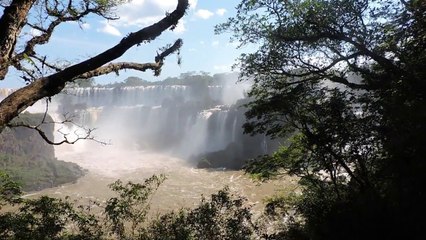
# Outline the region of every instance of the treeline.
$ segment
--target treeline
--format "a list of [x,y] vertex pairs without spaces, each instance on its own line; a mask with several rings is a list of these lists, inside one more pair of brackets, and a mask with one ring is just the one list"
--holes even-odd
[[125,87],[146,86],[165,85],[203,85],[210,86],[214,85],[235,84],[238,78],[238,73],[220,73],[212,75],[208,73],[204,72],[196,73],[198,72],[187,72],[182,74],[178,77],[169,77],[163,80],[159,81],[148,81],[141,78],[135,76],[129,77],[120,82],[117,82],[105,84],[96,84],[95,79],[76,79],[73,83],[68,85],[70,87],[84,87],[82,88],[91,87],[120,88]]

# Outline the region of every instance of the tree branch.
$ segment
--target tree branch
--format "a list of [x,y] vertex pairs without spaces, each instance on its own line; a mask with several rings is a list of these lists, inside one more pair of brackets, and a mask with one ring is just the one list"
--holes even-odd
[[[89,129],[81,128],[84,129],[84,134],[79,134],[77,129],[74,132],[70,133],[61,132],[62,128],[61,128],[57,131],[62,134],[64,139],[58,142],[56,142],[53,140],[49,139],[44,130],[39,127],[42,125],[39,125],[33,126],[21,123],[16,123],[14,124],[7,124],[7,127],[11,128],[22,127],[34,130],[38,132],[39,134],[43,139],[45,141],[49,144],[54,145],[70,144],[74,144],[79,141],[82,140],[89,140],[94,141],[103,145],[107,145],[108,143],[97,140],[93,135],[92,137],[92,132],[96,129]],[[66,122],[56,122],[54,123],[50,123],[53,124],[64,123]],[[76,136],[71,139],[70,135]]]
[[[52,118],[48,116],[49,105],[50,99],[46,97],[46,107],[42,118],[40,122],[36,124],[32,125],[23,121],[19,121],[20,119],[19,117],[14,119],[13,123],[8,123],[6,126],[10,128],[14,128],[21,127],[37,131],[44,141],[52,145],[70,144],[74,144],[80,140],[89,140],[94,141],[103,145],[107,145],[107,142],[100,141],[95,138],[92,133],[95,129],[86,128],[80,125],[76,124],[73,120],[73,116],[66,114],[64,116],[64,120],[61,121],[47,120]],[[57,142],[47,136],[46,131],[42,126],[49,125],[63,125],[56,131],[61,134],[64,140]],[[66,132],[62,131],[65,125],[69,125],[70,124],[76,127],[76,130],[72,132]]]
[[115,71],[118,75],[119,70],[127,69],[131,69],[140,71],[153,70],[156,76],[158,76],[162,67],[164,59],[171,54],[179,50],[183,43],[182,39],[178,39],[172,46],[168,48],[160,54],[155,57],[155,62],[151,63],[141,63],[125,62],[111,63],[105,66],[100,67],[96,69],[75,77],[75,79],[86,79],[98,76],[107,74]]
[[52,96],[58,93],[64,88],[66,83],[85,73],[92,71],[123,55],[128,50],[132,47],[141,43],[151,41],[158,37],[161,33],[170,28],[173,28],[184,15],[188,6],[188,0],[178,0],[178,4],[176,9],[161,20],[154,24],[144,28],[136,32],[131,33],[120,41],[117,45],[92,58],[66,68],[61,71],[46,77],[39,78],[30,84],[16,91],[3,100],[0,104],[0,131],[15,117],[25,109],[44,97]]
[[319,26],[315,21],[311,21],[307,20],[307,22],[313,26],[314,33],[293,36],[286,35],[282,33],[286,33],[286,30],[282,30],[278,29],[274,37],[280,41],[291,43],[298,42],[298,41],[311,43],[312,42],[318,42],[322,40],[332,40],[351,45],[357,50],[357,55],[362,55],[367,56],[386,69],[390,72],[400,74],[401,69],[396,66],[391,60],[378,54],[373,50],[371,50],[364,44],[355,40],[341,31],[328,27]]
[[103,16],[107,18],[102,12],[102,7],[100,6],[91,7],[88,3],[84,5],[83,9],[77,11],[72,5],[72,1],[69,1],[67,6],[64,10],[59,10],[57,4],[53,9],[48,6],[48,1],[45,1],[47,14],[56,18],[56,19],[51,22],[50,23],[47,28],[33,24],[27,23],[27,25],[42,32],[42,34],[38,36],[35,36],[28,41],[26,43],[25,47],[23,51],[15,55],[12,61],[20,61],[27,56],[32,56],[35,54],[34,50],[35,46],[40,45],[46,44],[50,39],[55,28],[61,24],[65,22],[76,22],[81,21],[81,19],[92,13]]

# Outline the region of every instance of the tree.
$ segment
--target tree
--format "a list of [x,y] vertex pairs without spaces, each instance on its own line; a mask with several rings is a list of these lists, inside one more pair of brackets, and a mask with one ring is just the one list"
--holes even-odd
[[72,84],[67,84],[72,87],[76,87],[87,88],[94,87],[95,83],[95,82],[94,78],[91,78],[87,79],[75,79]]
[[148,81],[141,79],[137,77],[129,77],[125,79],[123,83],[124,83],[124,86],[142,86],[147,84],[148,82]]
[[[133,46],[152,41],[167,29],[173,29],[185,13],[188,6],[188,0],[179,0],[176,9],[154,24],[129,34],[113,47],[87,60],[64,67],[47,62],[45,56],[39,56],[34,47],[48,43],[55,29],[61,24],[67,22],[80,22],[90,14],[95,14],[108,19],[114,19],[113,9],[126,0],[110,0],[106,1],[94,0],[64,1],[66,2],[46,0],[39,1],[35,0],[0,1],[4,10],[0,20],[0,80],[6,79],[9,68],[13,67],[23,73],[23,77],[28,84],[24,87],[19,89],[0,102],[0,133],[7,124],[20,113],[40,99],[53,96],[61,91],[66,84],[76,79],[87,79],[112,72],[117,72],[123,69],[133,69],[141,71],[153,70],[156,75],[160,74],[164,58],[178,50],[182,44],[182,40],[178,39],[175,43],[166,47],[156,56],[154,62],[144,64],[128,62],[119,62],[109,63],[122,55]],[[41,35],[33,37],[24,44],[24,48],[19,50],[16,46],[20,35],[25,26],[41,31]],[[33,23],[28,16],[31,11],[38,12],[42,14]]]
[[260,230],[258,224],[253,221],[250,207],[245,199],[234,195],[226,188],[212,195],[210,199],[203,198],[199,204],[192,209],[181,209],[176,212],[165,213],[153,218],[147,215],[153,195],[165,178],[163,175],[150,177],[142,183],[129,182],[125,184],[118,180],[109,186],[116,196],[108,199],[103,203],[94,202],[84,206],[76,206],[69,198],[59,199],[43,196],[33,199],[26,199],[20,198],[20,189],[8,176],[0,172],[0,208],[3,203],[15,204],[17,209],[13,212],[4,211],[0,213],[0,239],[36,239],[94,239],[174,239],[178,240],[193,239],[207,239],[211,240],[220,239],[234,240],[253,239],[260,236]]
[[15,204],[17,208],[14,212],[6,211],[0,212],[0,235],[1,239],[36,239],[34,240],[48,239],[142,239],[144,231],[144,224],[147,219],[146,215],[149,209],[149,204],[153,194],[165,178],[163,175],[150,177],[142,183],[135,183],[129,182],[125,184],[118,180],[109,186],[118,195],[107,200],[105,204],[96,202],[92,202],[87,205],[76,206],[67,196],[65,199],[59,199],[43,196],[33,199],[24,199],[19,196],[21,194],[20,189],[6,174],[0,172],[0,207],[4,203]]
[[426,78],[425,62],[426,58],[426,2],[417,0],[404,1],[384,0],[291,0],[287,1],[267,0],[243,0],[237,7],[237,16],[217,27],[218,33],[229,30],[234,33],[234,38],[244,45],[256,44],[258,48],[254,53],[241,55],[239,61],[242,71],[241,76],[254,79],[254,86],[249,95],[253,99],[246,114],[248,121],[244,126],[247,133],[265,133],[273,137],[283,137],[292,136],[290,143],[272,156],[267,156],[252,162],[247,167],[247,171],[268,177],[285,172],[299,176],[304,193],[299,201],[293,206],[303,219],[304,225],[298,232],[310,239],[353,239],[395,237],[405,238],[420,236],[425,212],[425,165]]

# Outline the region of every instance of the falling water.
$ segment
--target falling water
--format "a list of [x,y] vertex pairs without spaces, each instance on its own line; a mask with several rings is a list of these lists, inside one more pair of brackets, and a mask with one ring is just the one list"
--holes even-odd
[[[68,112],[77,116],[76,120],[79,124],[96,128],[95,135],[97,139],[112,143],[112,145],[102,146],[96,143],[84,141],[74,145],[63,145],[55,148],[57,158],[76,163],[88,170],[88,174],[76,183],[42,191],[36,194],[47,194],[55,196],[69,195],[75,198],[103,200],[112,195],[106,185],[117,179],[139,181],[153,174],[165,173],[168,179],[157,195],[158,201],[153,201],[158,209],[172,209],[178,207],[190,207],[200,199],[201,194],[210,194],[228,185],[232,190],[248,197],[253,203],[260,202],[264,196],[272,194],[277,183],[271,183],[260,188],[240,171],[206,170],[195,168],[197,162],[195,156],[217,151],[229,150],[229,146],[235,146],[239,156],[247,152],[253,155],[266,153],[269,149],[267,137],[251,138],[242,134],[243,110],[236,105],[237,101],[243,98],[247,87],[243,87],[235,85],[208,86],[204,94],[191,86],[173,85],[163,85],[117,88],[81,88],[67,89],[66,94],[56,95],[49,108],[55,120],[61,119],[61,113]],[[42,101],[34,109],[41,112],[45,110],[45,105]],[[66,125],[60,131],[71,132],[77,130]],[[224,161],[233,161],[231,158]]]
[[232,129],[232,142],[235,142],[236,140],[237,131],[236,133],[237,130],[237,118],[235,117],[233,122]]

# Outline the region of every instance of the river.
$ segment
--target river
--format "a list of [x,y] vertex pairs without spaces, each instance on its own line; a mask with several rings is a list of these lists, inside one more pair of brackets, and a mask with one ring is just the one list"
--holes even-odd
[[170,156],[164,153],[153,153],[132,149],[128,146],[117,146],[111,145],[103,146],[98,143],[87,143],[57,146],[55,150],[58,159],[76,163],[89,172],[76,182],[32,193],[26,196],[35,196],[46,195],[54,197],[61,197],[68,196],[80,203],[85,204],[91,200],[104,201],[113,196],[107,185],[118,179],[124,181],[143,182],[144,179],[155,174],[165,174],[167,179],[160,187],[153,197],[151,206],[152,212],[161,212],[184,207],[192,207],[198,204],[202,195],[207,197],[226,186],[230,187],[231,192],[246,197],[255,210],[260,210],[264,207],[263,200],[280,190],[290,191],[295,188],[295,179],[287,178],[266,183],[253,182],[243,171],[229,171],[225,169],[215,169],[211,170],[194,168],[192,164],[182,159]]

